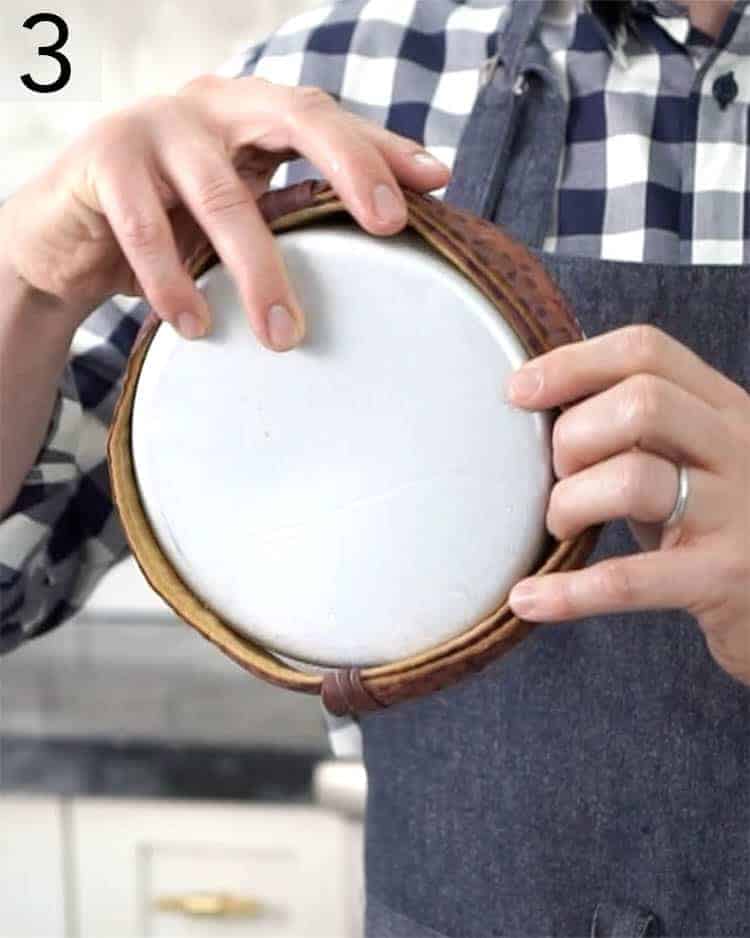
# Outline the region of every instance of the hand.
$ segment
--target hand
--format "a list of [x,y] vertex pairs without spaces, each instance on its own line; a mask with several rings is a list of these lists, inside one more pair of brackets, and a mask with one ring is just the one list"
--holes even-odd
[[304,315],[286,276],[280,254],[256,204],[280,163],[304,155],[322,172],[364,230],[376,235],[394,234],[406,224],[406,210],[399,183],[423,192],[446,184],[450,171],[416,143],[342,110],[329,95],[314,87],[286,87],[253,77],[234,79],[204,76],[190,82],[175,95],[153,97],[95,122],[46,172],[17,191],[0,210],[0,241],[17,278],[57,303],[61,314],[80,320],[114,292],[144,297],[158,314],[191,339],[205,333],[210,325],[207,305],[184,267],[184,261],[207,236],[234,278],[254,332],[263,343],[280,351],[294,346],[304,334]]
[[[634,556],[607,559],[583,570],[529,578],[515,587],[509,599],[515,613],[530,621],[557,621],[628,610],[680,608],[695,616],[715,660],[727,672],[750,686],[750,395],[678,342],[651,326],[632,326],[554,350],[524,365],[510,380],[507,394],[512,404],[534,410],[571,404],[556,421],[553,433],[553,462],[557,479],[548,505],[547,526],[556,539],[570,539],[590,525],[626,517],[637,535],[654,548]],[[675,527],[661,528],[675,504],[679,463],[688,467],[689,491],[686,513]]]

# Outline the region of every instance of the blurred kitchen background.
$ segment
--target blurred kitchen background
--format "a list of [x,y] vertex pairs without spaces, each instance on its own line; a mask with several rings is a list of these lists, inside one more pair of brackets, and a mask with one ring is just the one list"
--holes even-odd
[[[362,822],[366,788],[364,771],[358,760],[332,760],[318,701],[275,689],[253,679],[178,620],[145,583],[132,559],[116,567],[101,583],[85,611],[74,620],[0,660],[0,934],[5,938],[140,938],[147,936],[233,936],[354,938],[361,932]],[[45,166],[94,119],[141,96],[172,91],[201,72],[228,70],[241,51],[290,17],[321,5],[313,0],[73,0],[1,0],[0,63],[20,62],[39,71],[28,51],[52,38],[19,27],[29,14],[49,9],[90,26],[96,39],[86,68],[93,69],[81,100],[12,91],[0,84],[0,199]]]
[[[229,69],[242,51],[293,16],[325,5],[317,0],[48,0],[3,0],[0,9],[0,181],[0,196],[7,194],[38,171],[95,118],[148,95],[171,92],[198,74]],[[46,9],[64,15],[72,33],[65,47],[76,67],[69,88],[54,94],[37,94],[17,83],[16,75],[29,71],[39,82],[51,82],[60,71],[52,60],[36,57],[36,47],[56,40],[56,28],[42,24],[31,30],[20,26],[29,15]],[[9,62],[22,67],[11,69]]]

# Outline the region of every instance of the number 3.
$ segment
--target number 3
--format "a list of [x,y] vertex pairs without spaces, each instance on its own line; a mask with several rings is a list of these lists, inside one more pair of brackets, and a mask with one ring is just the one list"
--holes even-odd
[[30,90],[40,93],[52,93],[63,89],[69,82],[71,75],[71,66],[67,57],[58,51],[64,46],[69,37],[69,31],[65,20],[53,13],[37,13],[27,18],[22,26],[28,29],[32,29],[41,22],[50,23],[58,28],[58,40],[50,45],[38,47],[39,55],[45,55],[55,59],[59,63],[60,73],[54,82],[44,84],[36,82],[28,72],[20,76],[23,84]]

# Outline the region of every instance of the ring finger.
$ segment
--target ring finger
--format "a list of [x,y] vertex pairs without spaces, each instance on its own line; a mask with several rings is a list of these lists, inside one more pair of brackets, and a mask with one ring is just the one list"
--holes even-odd
[[616,454],[637,447],[662,456],[676,463],[683,462],[716,470],[727,462],[729,436],[720,414],[702,400],[667,380],[655,376],[639,374],[583,401],[561,415],[556,422],[553,435],[554,463],[557,476],[563,478]]
[[[553,487],[547,515],[547,527],[558,540],[570,539],[588,527],[619,518],[646,524],[661,524],[670,514],[677,498],[678,472],[675,464],[660,456],[635,449],[617,455],[563,479]],[[718,495],[716,477],[696,467],[689,467],[690,498],[680,528],[704,535],[720,526],[726,521],[720,516],[723,501]]]

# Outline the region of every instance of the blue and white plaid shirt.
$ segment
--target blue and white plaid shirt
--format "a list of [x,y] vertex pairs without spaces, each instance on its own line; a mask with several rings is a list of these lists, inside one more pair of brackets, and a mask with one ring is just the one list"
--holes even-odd
[[[629,18],[611,32],[581,0],[548,0],[536,38],[548,49],[568,112],[566,142],[560,159],[556,204],[544,246],[548,251],[641,262],[742,264],[750,261],[750,217],[748,148],[750,88],[750,19],[743,3],[737,3],[718,44],[692,30],[683,12],[667,0],[629,3]],[[76,334],[44,444],[13,506],[0,521],[0,650],[10,650],[26,638],[55,627],[79,609],[103,574],[129,550],[111,501],[105,455],[105,440],[128,354],[145,311],[145,305],[116,296],[97,309]],[[278,83],[316,85],[330,92],[346,108],[420,142],[450,166],[479,88],[484,63],[501,49],[511,0],[493,3],[450,0],[345,0],[294,18],[223,71],[232,74],[255,74]],[[320,174],[303,161],[294,165],[293,178]],[[284,185],[289,168],[282,167],[272,185]]]

